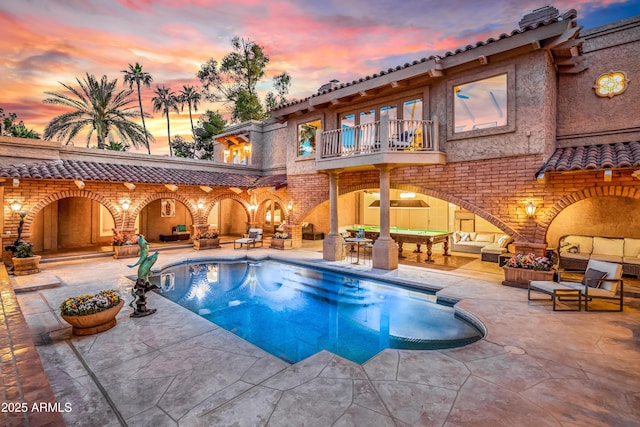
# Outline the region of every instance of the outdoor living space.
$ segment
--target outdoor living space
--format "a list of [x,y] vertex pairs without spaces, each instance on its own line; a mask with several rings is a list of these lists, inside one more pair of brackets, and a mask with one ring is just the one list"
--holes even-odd
[[[460,299],[456,306],[486,326],[486,338],[465,347],[440,350],[386,350],[361,365],[323,351],[292,366],[161,296],[150,293],[147,304],[158,312],[146,318],[131,318],[128,305],[118,314],[116,327],[96,335],[76,338],[59,316],[58,304],[69,296],[114,288],[129,302],[134,270],[127,267],[131,260],[100,259],[42,264],[43,273],[61,278],[61,287],[14,293],[9,283],[1,284],[6,330],[11,337],[13,352],[3,358],[20,373],[20,356],[35,345],[47,377],[39,375],[43,388],[48,380],[56,403],[71,405],[61,414],[66,425],[83,425],[89,415],[93,426],[137,425],[388,425],[532,425],[574,424],[579,425],[636,425],[640,415],[640,374],[634,367],[638,359],[638,331],[640,327],[640,298],[627,297],[623,312],[553,312],[550,303],[528,303],[525,290],[500,285],[504,277],[497,264],[475,260],[444,271],[437,261],[427,266],[400,265],[397,270],[389,271],[322,260],[322,241],[305,241],[303,247],[284,252],[259,247],[248,252],[235,250],[228,244],[211,254],[194,256],[192,248],[161,251],[156,268],[189,259],[264,257],[301,260],[365,277],[400,279],[440,289],[438,297]],[[14,382],[24,395],[44,400],[46,396],[29,394],[25,389],[26,378],[19,374]],[[17,333],[24,319],[29,333]],[[5,382],[11,372],[3,370]]]

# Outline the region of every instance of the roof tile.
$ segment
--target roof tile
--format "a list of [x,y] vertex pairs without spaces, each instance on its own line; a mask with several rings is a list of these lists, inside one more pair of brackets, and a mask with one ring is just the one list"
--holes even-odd
[[636,141],[630,141],[632,142],[575,147],[569,147],[559,148],[552,154],[547,162],[541,167],[541,172],[558,172],[584,170],[632,168],[640,166],[640,142]]
[[0,177],[10,178],[53,179],[118,182],[127,182],[157,184],[198,185],[244,188],[274,186],[278,188],[286,186],[287,182],[285,174],[262,177],[220,172],[177,169],[158,167],[64,160],[44,161],[28,165],[23,164],[0,167]]

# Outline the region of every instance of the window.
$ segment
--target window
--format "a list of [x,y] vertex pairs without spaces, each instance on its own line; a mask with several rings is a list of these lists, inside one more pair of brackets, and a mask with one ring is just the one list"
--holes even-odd
[[477,81],[453,86],[454,124],[454,133],[459,133],[508,125],[507,118],[507,73],[505,73]]
[[321,120],[316,120],[314,121],[307,122],[298,125],[298,156],[304,156],[315,155],[316,151],[316,131],[322,130]]
[[341,143],[343,148],[347,150],[353,149],[355,145],[354,126],[355,128],[355,114],[349,114],[341,117],[341,130],[342,128],[341,136],[342,140]]
[[224,150],[224,154],[223,161],[225,163],[240,164],[244,165],[251,164],[251,145],[249,144],[238,146],[232,146]]
[[422,99],[416,99],[414,100],[406,101],[403,105],[403,120],[422,120]]
[[609,97],[609,98],[622,93],[626,90],[627,82],[626,76],[624,72],[609,72],[598,77],[596,84],[594,87],[596,94],[601,97]]
[[397,108],[394,104],[394,106],[389,106],[381,107],[380,110],[380,115],[381,117],[386,116],[388,116],[389,120],[397,120]]

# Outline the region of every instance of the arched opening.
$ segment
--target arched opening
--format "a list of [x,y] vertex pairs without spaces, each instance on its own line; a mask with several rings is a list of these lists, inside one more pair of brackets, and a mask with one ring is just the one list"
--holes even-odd
[[283,207],[280,202],[274,199],[269,199],[264,201],[257,211],[257,217],[256,219],[259,224],[262,223],[262,228],[265,235],[272,235],[275,231],[285,220],[285,212]]
[[152,242],[159,242],[161,235],[171,235],[173,227],[180,225],[184,225],[186,230],[190,232],[192,231],[193,218],[188,208],[179,199],[163,198],[151,202],[141,210],[136,221],[136,231],[144,235],[147,241]]
[[115,224],[114,218],[107,208],[95,200],[82,197],[69,197],[54,201],[46,206],[37,213],[32,221],[30,241],[34,244],[34,251],[41,252],[98,246],[111,246],[113,231]]
[[[249,220],[247,212],[242,204],[238,201],[234,199],[222,199],[217,206],[218,212],[215,214],[218,218],[217,225],[218,233],[222,236],[232,236],[236,237],[241,236],[247,231],[247,227]],[[209,218],[211,218],[211,214],[210,212]],[[217,209],[215,207],[212,211]],[[244,218],[244,223],[242,220]]]
[[640,200],[628,197],[607,196],[584,199],[570,205],[561,211],[552,221],[547,230],[546,240],[550,247],[557,247],[559,240],[562,236],[569,235],[597,236],[615,238],[640,238],[640,216],[634,215],[627,215],[622,218],[619,212],[640,212]]

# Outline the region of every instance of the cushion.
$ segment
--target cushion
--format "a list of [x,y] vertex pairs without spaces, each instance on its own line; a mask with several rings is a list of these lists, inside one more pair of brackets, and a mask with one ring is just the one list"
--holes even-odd
[[608,273],[597,270],[591,268],[587,268],[584,275],[582,282],[583,285],[592,287],[596,288],[600,288],[602,284],[601,279],[604,279]]
[[593,237],[587,236],[568,235],[561,239],[561,243],[560,252],[570,252],[567,250],[575,245],[577,253],[585,254],[587,255],[591,254],[593,247]]
[[470,241],[470,237],[469,233],[465,232],[460,232],[460,240],[461,242]]
[[178,224],[177,227],[177,231],[180,232],[185,232],[187,231],[186,226],[187,225],[182,224]]
[[495,236],[492,234],[488,234],[478,233],[475,240],[478,242],[484,242],[493,243],[494,241]]
[[510,239],[509,236],[505,235],[502,235],[498,240],[498,242],[497,242],[500,248],[506,248],[508,244]]
[[469,235],[471,241],[476,241],[477,233],[475,232],[470,232]]
[[454,232],[452,236],[453,237],[453,241],[454,243],[458,243],[460,241],[460,237],[459,232]]
[[570,245],[566,250],[567,253],[576,254],[580,253],[580,249],[579,245]]
[[249,235],[248,235],[250,239],[255,239],[258,235],[258,233],[256,232],[249,232]]
[[624,238],[624,257],[640,257],[640,239]]
[[597,254],[617,256],[623,256],[624,239],[617,239],[598,237],[593,237],[593,254]]

